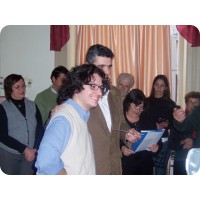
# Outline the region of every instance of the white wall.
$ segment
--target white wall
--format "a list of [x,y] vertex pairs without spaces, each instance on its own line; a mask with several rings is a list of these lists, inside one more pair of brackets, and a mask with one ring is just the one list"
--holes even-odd
[[177,82],[178,66],[178,47],[179,37],[178,32],[175,25],[171,25],[170,28],[171,44],[171,66],[172,66],[171,70],[172,80],[172,84],[170,90],[171,88],[171,97],[176,103],[177,101]]
[[[8,75],[12,73],[20,74],[27,80],[29,80],[33,83],[27,87],[26,95],[30,100],[34,100],[36,94],[45,89],[51,84],[50,75],[54,67],[54,51],[50,51],[50,26],[36,25],[11,25],[3,28],[1,32],[0,39],[0,76],[5,78]],[[3,89],[0,89],[0,95],[4,95]]]

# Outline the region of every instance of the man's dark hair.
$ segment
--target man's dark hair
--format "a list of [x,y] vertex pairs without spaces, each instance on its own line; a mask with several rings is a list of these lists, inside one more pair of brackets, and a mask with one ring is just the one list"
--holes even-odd
[[200,102],[200,92],[192,91],[188,92],[185,96],[185,103],[187,104],[190,98],[194,98],[199,100]]
[[68,99],[73,97],[74,94],[77,93],[81,92],[84,88],[83,87],[84,84],[89,84],[91,81],[92,77],[94,73],[98,74],[102,79],[102,83],[103,87],[102,93],[103,95],[108,91],[109,87],[109,83],[110,83],[109,79],[102,70],[96,67],[95,65],[91,64],[82,64],[84,65],[77,66],[72,68],[69,73],[67,77],[64,79],[63,84],[59,92],[58,97],[58,104],[61,104]]
[[61,65],[60,65],[55,68],[54,69],[51,74],[50,78],[52,79],[52,77],[55,77],[56,80],[60,75],[62,73],[66,75],[69,73],[69,70],[65,67]]
[[112,51],[107,47],[99,44],[96,44],[92,46],[88,49],[86,56],[86,61],[91,64],[94,64],[96,56],[106,57],[109,58],[113,59],[114,55]]

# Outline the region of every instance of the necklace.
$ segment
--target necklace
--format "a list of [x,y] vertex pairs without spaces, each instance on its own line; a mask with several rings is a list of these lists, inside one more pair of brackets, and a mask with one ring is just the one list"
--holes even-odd
[[21,108],[22,107],[21,104],[18,104],[18,107]]

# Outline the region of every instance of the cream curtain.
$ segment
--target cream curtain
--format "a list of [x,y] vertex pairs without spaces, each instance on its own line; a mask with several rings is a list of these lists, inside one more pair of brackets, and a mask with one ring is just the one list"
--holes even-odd
[[99,43],[108,47],[114,52],[115,57],[113,61],[112,74],[111,80],[113,85],[116,85],[116,81],[118,74],[122,72],[126,72],[130,73],[135,77],[135,81],[134,88],[138,88],[142,90],[148,96],[150,93],[152,83],[155,76],[159,74],[165,74],[168,78],[171,83],[171,77],[170,34],[170,26],[154,25],[156,26],[122,25],[81,25],[77,27],[77,39],[76,60],[76,64],[80,64],[85,63],[85,57],[87,50],[91,45]]
[[178,78],[178,82],[177,86],[178,90],[177,97],[178,95],[177,102],[184,108],[185,106],[185,102],[184,97],[187,92],[192,91],[200,91],[200,47],[191,47],[191,46],[183,37],[179,35],[179,59]]
[[186,82],[186,92],[188,92],[192,90],[196,91],[200,91],[200,47],[191,47],[191,45],[187,43],[187,62],[187,68],[186,73],[187,77]]
[[183,107],[183,108],[185,107],[184,98],[184,97],[186,93],[186,74],[187,56],[187,44],[186,40],[185,40],[181,37],[179,37],[179,47],[178,64],[179,62],[178,69],[177,86],[177,103]]

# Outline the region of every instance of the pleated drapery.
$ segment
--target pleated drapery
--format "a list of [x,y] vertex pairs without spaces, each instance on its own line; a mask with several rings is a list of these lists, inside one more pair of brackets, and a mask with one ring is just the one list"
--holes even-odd
[[66,44],[70,37],[69,26],[70,25],[51,25],[50,28],[50,50],[59,51],[61,51],[61,48]]
[[155,76],[159,74],[165,74],[168,78],[171,83],[171,66],[170,33],[170,26],[156,25],[111,25],[81,25],[77,27],[77,41],[76,60],[76,64],[81,64],[86,62],[85,59],[86,53],[88,49],[91,45],[99,43],[108,47],[112,50],[115,56],[113,62],[112,73],[111,80],[113,85],[116,85],[116,81],[118,74],[122,72],[126,72],[130,73],[134,76],[135,80],[134,88],[138,88],[142,90],[148,96],[150,93],[152,83]]
[[177,29],[183,38],[187,40],[187,42],[189,42],[190,43],[192,47],[199,47],[200,45],[200,33],[198,29],[199,28],[194,27],[196,26],[188,25],[177,25],[177,27],[176,25]]

